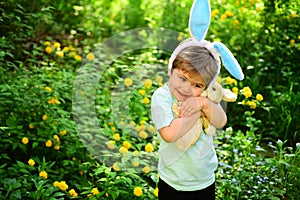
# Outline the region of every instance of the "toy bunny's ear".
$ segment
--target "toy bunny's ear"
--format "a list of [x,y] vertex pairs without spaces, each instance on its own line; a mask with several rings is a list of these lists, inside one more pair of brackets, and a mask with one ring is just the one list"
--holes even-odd
[[204,39],[207,33],[208,28],[209,28],[211,16],[211,12],[209,0],[195,0],[192,7],[190,12],[189,25],[189,29],[190,33],[194,39],[196,39],[198,42]]
[[230,51],[223,43],[219,42],[213,42],[212,44],[219,54],[220,54],[222,62],[224,66],[231,75],[232,75],[239,80],[243,80],[244,79],[244,75],[241,68],[239,64]]

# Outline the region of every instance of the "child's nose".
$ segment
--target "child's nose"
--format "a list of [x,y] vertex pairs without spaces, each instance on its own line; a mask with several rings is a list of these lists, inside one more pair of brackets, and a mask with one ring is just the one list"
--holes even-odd
[[192,84],[190,82],[186,81],[183,86],[183,90],[186,94],[190,94],[192,91]]

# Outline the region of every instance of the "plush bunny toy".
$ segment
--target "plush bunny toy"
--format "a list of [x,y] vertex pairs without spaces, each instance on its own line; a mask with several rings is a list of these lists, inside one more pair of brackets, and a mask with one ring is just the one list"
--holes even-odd
[[[193,4],[190,12],[189,25],[189,30],[192,38],[178,45],[170,57],[168,66],[169,74],[171,73],[172,66],[175,59],[178,53],[185,48],[191,46],[198,46],[204,47],[211,52],[212,56],[217,60],[219,67],[218,72],[211,83],[208,87],[208,91],[215,83],[215,81],[218,76],[220,72],[221,62],[222,60],[222,63],[229,73],[239,80],[243,80],[244,75],[239,64],[227,47],[223,43],[219,42],[211,42],[204,40],[205,37],[210,24],[211,14],[210,5],[209,0],[195,0]],[[180,149],[185,150],[192,146],[199,138],[201,134],[202,130],[202,121],[203,120],[199,119],[189,132],[177,140],[176,144]],[[175,112],[174,116],[176,116],[176,104],[174,104],[173,109]],[[219,60],[221,56],[221,61]]]
[[[177,147],[181,149],[182,150],[186,150],[198,140],[203,130],[205,134],[211,135],[215,135],[216,129],[215,127],[211,125],[207,117],[203,116],[193,125],[193,126],[189,131],[188,133],[178,140],[176,142]],[[214,84],[202,93],[202,96],[204,96],[216,103],[220,103],[222,100],[226,102],[232,102],[236,101],[237,97],[231,90],[223,88],[218,82],[215,82]],[[179,105],[176,101],[173,105],[172,109],[173,111],[174,117],[178,117],[178,116],[180,112],[180,107]]]
[[[220,103],[222,100],[226,102],[232,102],[236,101],[237,97],[237,95],[230,90],[228,89],[223,88],[218,82],[215,82],[212,86],[202,93],[202,96],[204,96],[216,103]],[[203,130],[206,134],[211,135],[215,135],[216,129],[215,127],[210,124],[208,119],[204,116],[202,117],[201,117],[204,130]]]

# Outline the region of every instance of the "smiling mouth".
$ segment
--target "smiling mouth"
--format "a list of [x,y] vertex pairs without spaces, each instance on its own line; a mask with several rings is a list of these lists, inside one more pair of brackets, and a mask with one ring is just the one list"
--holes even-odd
[[184,97],[188,97],[190,95],[186,95],[182,93],[178,90],[177,91],[179,95]]

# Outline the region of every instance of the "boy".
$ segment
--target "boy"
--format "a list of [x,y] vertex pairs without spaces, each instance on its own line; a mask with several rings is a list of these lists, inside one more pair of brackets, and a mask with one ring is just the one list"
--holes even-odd
[[[215,177],[214,173],[218,163],[212,136],[202,133],[197,142],[185,151],[179,149],[176,145],[176,141],[188,132],[201,115],[205,115],[213,126],[220,128],[226,124],[227,118],[225,113],[221,106],[211,101],[207,98],[201,96],[201,93],[214,81],[218,74],[220,62],[214,49],[209,42],[203,41],[189,46],[190,39],[188,39],[178,46],[183,47],[175,57],[174,61],[171,60],[169,72],[170,77],[169,82],[155,91],[152,97],[151,108],[152,119],[159,133],[158,137],[160,141],[158,171],[160,177],[158,185],[159,191],[159,199],[215,199]],[[179,117],[174,118],[172,110],[172,106],[174,102],[179,102],[181,108]]]

